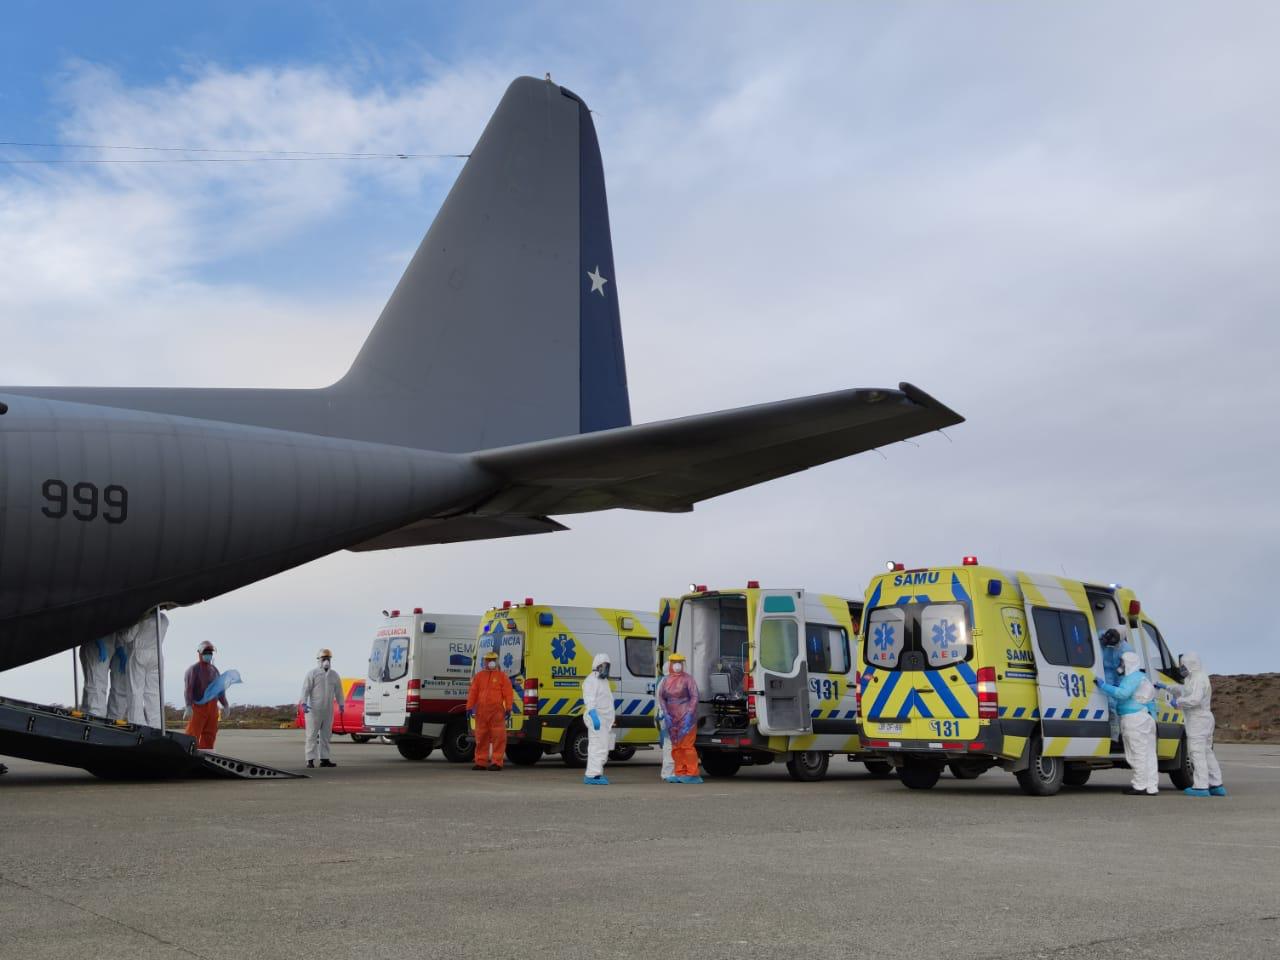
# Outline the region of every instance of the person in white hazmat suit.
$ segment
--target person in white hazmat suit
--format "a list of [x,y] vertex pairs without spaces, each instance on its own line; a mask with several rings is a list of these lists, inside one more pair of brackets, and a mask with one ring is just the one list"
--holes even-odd
[[675,770],[671,739],[667,727],[667,719],[662,707],[661,693],[663,684],[670,675],[670,661],[664,665],[663,675],[656,685],[654,691],[661,755],[661,761],[660,778],[665,782],[672,782]]
[[318,760],[321,767],[335,767],[336,763],[330,759],[330,745],[335,703],[340,716],[344,711],[344,705],[341,678],[331,668],[332,651],[322,647],[317,656],[318,666],[309,671],[304,679],[300,702],[305,718],[305,755],[307,768],[313,768]]
[[1179,659],[1185,675],[1183,684],[1155,684],[1175,694],[1171,705],[1184,712],[1186,744],[1194,783],[1183,791],[1190,797],[1227,796],[1220,767],[1213,750],[1213,738],[1215,730],[1215,720],[1211,710],[1211,684],[1198,653],[1186,653]]
[[79,646],[79,660],[84,676],[80,709],[91,716],[105,717],[109,698],[111,660],[114,649],[114,635],[109,635]]
[[107,703],[106,716],[113,721],[127,721],[129,711],[129,664],[133,651],[132,635],[133,627],[127,627],[110,635],[108,645],[111,649],[109,679],[109,693]]
[[1148,708],[1155,696],[1155,688],[1142,669],[1136,652],[1124,652],[1121,663],[1121,679],[1114,685],[1099,680],[1097,686],[1103,693],[1115,699],[1120,717],[1125,758],[1132,771],[1131,787],[1124,792],[1129,795],[1155,796],[1158,792],[1158,770],[1156,724]]
[[613,694],[609,684],[610,660],[607,654],[601,653],[593,657],[592,672],[582,683],[583,710],[588,736],[587,765],[583,783],[595,785],[607,785],[609,781],[603,775],[605,763],[609,752],[614,746],[613,728],[615,715]]
[[[163,729],[159,687],[159,674],[160,652],[157,644],[156,627],[156,617],[153,612],[128,630],[129,638],[127,645],[130,649],[126,672],[126,688],[128,703],[127,719],[131,723]],[[168,619],[165,613],[160,613],[160,642],[162,643],[168,628]]]

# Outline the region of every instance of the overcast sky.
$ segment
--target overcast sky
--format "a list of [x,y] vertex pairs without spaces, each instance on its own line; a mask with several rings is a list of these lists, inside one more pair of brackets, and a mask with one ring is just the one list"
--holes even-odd
[[[362,673],[370,635],[386,606],[476,613],[505,598],[649,609],[693,580],[727,587],[750,579],[858,596],[888,558],[923,567],[962,558],[1134,586],[1175,650],[1200,649],[1211,672],[1280,671],[1280,626],[1267,614],[1278,547],[1280,227],[1280,9],[1273,3],[872,4],[514,5],[231,3],[212,8],[141,2],[126,6],[11,4],[0,40],[0,139],[6,142],[465,154],[513,76],[550,74],[592,106],[605,164],[634,421],[639,422],[848,387],[916,383],[969,418],[963,426],[711,501],[685,517],[617,512],[567,518],[570,533],[330,558],[175,614],[166,649],[169,700],[201,639],[218,644],[220,665],[241,670],[238,702],[290,702],[322,643],[345,675]],[[359,162],[0,165],[0,384],[322,386],[343,374],[456,176],[461,160]],[[0,675],[0,693],[44,702],[71,699],[70,653]],[[150,157],[113,151],[1,146],[5,159]]]

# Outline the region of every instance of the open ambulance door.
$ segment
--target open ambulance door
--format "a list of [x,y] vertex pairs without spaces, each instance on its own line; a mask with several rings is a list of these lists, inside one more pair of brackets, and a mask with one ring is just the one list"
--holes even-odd
[[758,731],[763,735],[799,735],[812,733],[807,666],[804,643],[805,629],[803,590],[760,590],[752,628],[753,668],[753,687],[757,692]]
[[1043,756],[1106,756],[1110,742],[1109,706],[1106,697],[1097,687],[1102,661],[1099,642],[1088,616],[1089,602],[1082,586],[1074,589],[1057,580],[1037,580],[1020,573],[1017,580],[1024,599],[1031,644],[1037,670],[1037,689],[1043,740]]

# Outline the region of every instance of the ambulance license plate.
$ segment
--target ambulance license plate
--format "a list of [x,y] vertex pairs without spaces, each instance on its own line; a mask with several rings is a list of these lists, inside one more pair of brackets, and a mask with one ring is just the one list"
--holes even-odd
[[884,734],[899,734],[903,732],[903,724],[895,722],[889,722],[885,723],[877,723],[879,733]]

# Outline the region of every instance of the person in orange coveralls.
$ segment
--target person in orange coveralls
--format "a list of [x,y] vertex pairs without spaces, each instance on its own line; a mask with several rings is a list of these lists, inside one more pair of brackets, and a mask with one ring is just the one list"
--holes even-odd
[[188,720],[186,733],[197,738],[197,748],[208,750],[214,749],[220,712],[228,703],[225,693],[203,704],[197,703],[204,695],[207,689],[219,675],[219,670],[212,663],[215,647],[208,641],[203,641],[198,647],[199,660],[187,669],[184,679],[185,705],[184,718]]
[[473,770],[502,770],[507,739],[506,722],[512,711],[513,687],[507,674],[498,668],[498,654],[489,650],[483,656],[483,668],[474,676],[469,689],[467,704],[467,717],[475,719],[475,749]]

